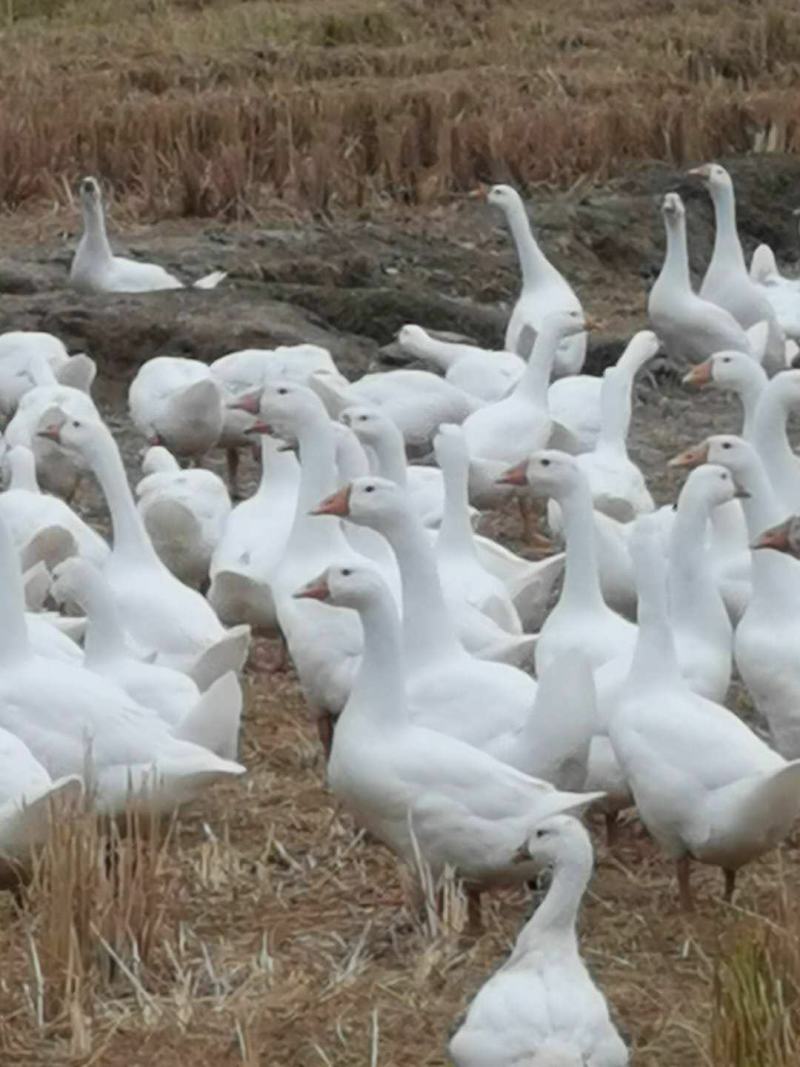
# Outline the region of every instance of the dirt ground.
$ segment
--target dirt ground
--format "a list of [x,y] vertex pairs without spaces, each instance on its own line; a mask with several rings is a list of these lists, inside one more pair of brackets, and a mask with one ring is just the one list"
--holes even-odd
[[[28,938],[31,917],[18,914],[10,898],[0,900],[0,1063],[35,1067],[64,1064],[99,1067],[229,1067],[443,1067],[447,1039],[476,989],[507,952],[532,903],[527,893],[499,893],[486,902],[486,934],[469,943],[455,930],[426,931],[404,904],[403,880],[393,857],[358,833],[325,791],[321,759],[293,675],[249,670],[241,757],[249,772],[243,781],[216,791],[182,816],[169,852],[163,942],[140,991],[122,977],[94,1001],[90,1017],[37,1026],[33,1002],[35,979]],[[486,208],[466,200],[425,218],[377,219],[324,224],[282,222],[260,232],[169,227],[125,231],[122,241],[194,276],[217,265],[231,270],[231,283],[217,292],[111,298],[75,296],[63,287],[68,248],[61,221],[30,223],[14,245],[8,225],[0,274],[0,328],[45,327],[99,358],[98,399],[111,416],[132,472],[141,446],[124,419],[124,385],[140,360],[166,351],[208,358],[247,344],[308,339],[329,343],[349,374],[396,359],[390,338],[403,321],[459,330],[495,345],[515,281],[507,237]],[[698,913],[689,919],[678,911],[672,871],[632,819],[612,853],[595,827],[597,867],[580,920],[583,951],[639,1067],[688,1067],[712,1063],[709,1032],[715,969],[722,950],[759,916],[779,918],[783,891],[800,873],[797,839],[743,874],[735,905],[721,904],[718,873],[696,870]],[[664,168],[649,168],[635,180],[565,198],[549,195],[536,207],[545,241],[574,279],[587,307],[607,325],[592,349],[592,366],[602,365],[644,320],[644,298],[661,256],[656,197],[680,178]],[[673,500],[682,478],[665,467],[666,458],[713,431],[735,430],[738,416],[727,400],[711,393],[688,393],[672,375],[640,390],[630,445],[660,503]],[[784,261],[794,258],[789,186],[783,203],[746,214],[748,246],[772,233]],[[698,197],[691,205],[696,249],[708,250],[708,212]],[[104,511],[91,489],[83,503],[100,524]],[[493,526],[519,549],[512,518]],[[754,164],[746,159],[738,167],[756,189]],[[800,167],[784,160],[782,177]]]

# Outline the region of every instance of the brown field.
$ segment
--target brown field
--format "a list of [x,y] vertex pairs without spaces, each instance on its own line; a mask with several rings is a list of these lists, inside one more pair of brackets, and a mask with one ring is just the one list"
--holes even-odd
[[[794,0],[722,2],[710,0],[253,0],[0,0],[0,205],[0,235],[61,233],[76,222],[70,190],[80,173],[97,172],[114,192],[114,223],[153,236],[139,224],[168,219],[194,233],[196,217],[249,223],[279,216],[347,214],[349,240],[363,219],[402,209],[436,234],[454,227],[450,210],[432,211],[487,177],[566,187],[622,175],[633,162],[658,158],[672,165],[722,154],[798,150],[800,13]],[[499,894],[485,903],[486,932],[476,943],[463,937],[463,901],[454,887],[448,921],[423,920],[407,902],[408,878],[388,853],[359,834],[324,789],[322,764],[293,676],[254,671],[247,674],[248,706],[241,749],[248,777],[182,814],[162,846],[142,844],[108,869],[108,848],[90,819],[59,825],[22,910],[0,894],[0,1067],[446,1067],[446,1041],[476,989],[507,952],[532,903],[523,893]],[[791,1067],[800,1061],[800,920],[794,904],[800,869],[800,838],[742,874],[735,906],[721,904],[718,873],[696,870],[697,915],[679,913],[670,868],[632,819],[612,854],[596,829],[597,869],[580,919],[583,950],[633,1051],[633,1067]],[[671,499],[676,483],[663,475],[663,460],[720,416],[720,402],[697,400],[668,385],[638,411],[633,443],[662,499]],[[626,329],[639,318],[643,282],[621,293],[580,248],[583,296]],[[502,294],[464,268],[456,288],[492,302]],[[448,259],[438,276],[457,277]]]

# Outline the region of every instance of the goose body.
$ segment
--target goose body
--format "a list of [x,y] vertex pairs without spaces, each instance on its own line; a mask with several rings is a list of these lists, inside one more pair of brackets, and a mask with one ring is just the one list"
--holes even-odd
[[592,847],[586,830],[570,815],[556,815],[541,822],[518,851],[519,860],[553,870],[546,896],[519,934],[510,956],[480,989],[468,1008],[466,1018],[450,1042],[449,1050],[456,1067],[519,1067],[523,1064],[570,1067],[624,1067],[629,1062],[628,1051],[610,1020],[606,1000],[591,978],[582,959],[576,933],[576,916],[592,870]]
[[187,584],[196,588],[204,585],[208,578],[210,562],[231,510],[230,496],[224,482],[213,472],[197,468],[182,470],[172,455],[160,446],[154,446],[145,458],[145,464],[155,462],[151,453],[158,452],[159,469],[148,472],[136,487],[137,506],[156,551],[169,570]]
[[[507,351],[519,353],[526,328],[539,332],[547,315],[559,311],[575,312],[582,320],[583,314],[581,304],[572,288],[560,272],[549,262],[533,236],[523,202],[517,191],[505,184],[491,187],[487,196],[488,201],[503,212],[515,244],[522,276],[522,290],[507,325],[504,346]],[[558,350],[553,366],[554,376],[577,374],[583,365],[586,351],[586,335],[584,331],[560,338]]]
[[432,336],[419,326],[409,324],[402,327],[397,338],[404,351],[411,355],[434,364],[451,384],[487,403],[492,403],[508,395],[524,373],[525,361],[514,351],[488,351],[473,345],[442,340]]
[[774,254],[768,245],[762,244],[757,247],[751,260],[750,277],[769,302],[785,335],[796,341],[800,338],[800,282],[796,279],[792,279],[782,276],[778,269]]
[[[84,229],[71,264],[70,281],[75,288],[89,291],[134,293],[185,288],[183,283],[159,265],[113,255],[106,233],[105,216],[99,184],[94,177],[86,177],[79,183]],[[214,289],[226,276],[224,272],[215,271],[198,280],[193,287],[199,289]]]
[[178,456],[201,456],[217,444],[223,427],[224,415],[222,394],[208,367],[197,360],[164,356],[151,359],[142,365],[131,383],[128,396],[131,419],[151,445],[162,445]]

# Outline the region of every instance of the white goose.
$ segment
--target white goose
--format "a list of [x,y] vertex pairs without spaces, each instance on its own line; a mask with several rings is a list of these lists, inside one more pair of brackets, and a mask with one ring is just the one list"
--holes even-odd
[[548,386],[558,346],[564,340],[582,333],[584,326],[583,315],[575,310],[549,313],[543,320],[524,373],[511,395],[470,415],[463,423],[464,439],[471,459],[470,498],[477,507],[492,507],[506,500],[509,494],[496,480],[503,472],[529,454],[568,434],[553,421],[548,406]]
[[800,338],[800,281],[782,276],[778,269],[774,254],[768,245],[762,244],[757,247],[753,254],[750,269],[750,277],[770,303],[785,334],[796,341]]
[[76,664],[42,658],[33,651],[26,631],[20,573],[9,536],[0,520],[0,579],[6,612],[0,639],[0,727],[18,737],[52,778],[89,774],[101,808],[111,812],[121,811],[129,800],[140,795],[153,810],[168,812],[218,780],[243,773],[244,768],[186,740],[174,736],[155,714],[130,700],[116,685]]
[[222,479],[213,472],[199,468],[183,470],[169,451],[161,446],[154,446],[148,450],[143,462],[144,476],[136,486],[137,506],[156,552],[172,573],[182,581],[196,588],[203,587],[208,580],[212,555],[222,536],[231,508],[230,496]]
[[[80,184],[80,193],[84,230],[72,261],[70,279],[73,286],[83,290],[132,293],[185,288],[180,280],[158,265],[113,255],[106,233],[105,217],[99,184],[94,177],[85,177]],[[215,271],[194,282],[193,289],[212,289],[227,276],[224,272]]]
[[0,495],[0,516],[4,519],[16,547],[28,566],[38,559],[51,566],[70,555],[77,554],[102,567],[111,552],[108,544],[61,499],[41,492],[37,481],[34,456],[31,450],[21,445],[16,445],[6,452],[4,463],[10,473],[7,490]]
[[471,925],[480,923],[479,892],[493,884],[520,883],[531,879],[535,872],[532,863],[514,863],[514,852],[539,820],[553,813],[578,808],[594,799],[592,794],[563,793],[500,762],[476,748],[446,734],[411,724],[404,689],[405,681],[400,624],[391,594],[378,574],[369,568],[335,565],[297,593],[299,597],[357,611],[363,625],[364,653],[352,691],[338,722],[328,767],[328,785],[357,821],[413,867],[421,858],[437,880],[446,867],[453,869],[468,883]]
[[11,331],[0,335],[0,416],[5,423],[12,416],[23,394],[42,381],[38,381],[32,368],[42,360],[51,373],[47,380],[74,387],[88,393],[96,375],[96,365],[90,357],[82,353],[70,356],[62,341],[52,334],[33,331]]
[[800,409],[800,370],[790,370],[777,375],[766,384],[759,397],[753,420],[752,442],[756,448],[781,506],[787,515],[800,508],[800,460],[791,447],[787,433],[787,421],[791,412]]
[[566,545],[565,577],[559,600],[543,624],[536,647],[536,671],[542,670],[556,657],[578,647],[595,669],[632,648],[637,628],[613,610],[603,600],[598,570],[591,494],[587,480],[573,457],[553,450],[540,450],[502,476],[506,484],[525,486],[536,496],[553,497],[558,503],[562,513]]
[[737,869],[774,847],[790,830],[800,810],[800,761],[789,763],[760,740],[739,718],[725,708],[692,693],[680,675],[667,613],[664,561],[651,516],[640,519],[631,542],[639,592],[639,630],[634,659],[621,701],[608,727],[613,748],[631,786],[640,818],[661,847],[676,860],[681,902],[684,909],[691,910],[690,865],[693,860],[721,867],[725,871],[726,897],[732,896]]
[[662,269],[648,296],[648,315],[652,327],[664,346],[670,358],[677,361],[701,362],[721,350],[734,350],[753,355],[752,346],[744,330],[728,311],[694,294],[690,282],[687,247],[685,209],[680,195],[668,192],[663,199],[662,210],[666,230],[667,248]]
[[96,417],[86,418],[66,408],[41,433],[80,455],[96,476],[108,504],[113,530],[113,549],[102,570],[111,587],[128,633],[137,650],[145,654],[156,654],[159,662],[191,673],[202,689],[229,670],[238,671],[243,665],[249,645],[249,628],[245,626],[225,631],[206,600],[175,578],[157,556],[135,504],[118,448],[108,428]]
[[142,365],[131,383],[128,396],[131,419],[150,445],[163,445],[171,452],[182,457],[200,457],[217,444],[223,427],[224,411],[222,392],[205,364],[193,359],[163,356],[150,359]]
[[[520,353],[525,327],[531,328],[538,334],[547,315],[559,311],[570,311],[583,318],[582,306],[572,288],[563,276],[548,260],[534,238],[522,199],[515,189],[507,185],[495,185],[488,191],[487,200],[503,212],[514,240],[522,276],[522,291],[516,303],[506,329],[505,346],[506,351]],[[577,374],[582,368],[586,352],[586,334],[582,331],[561,338],[553,368],[554,376]]]
[[400,329],[397,339],[402,349],[411,355],[432,363],[442,371],[447,381],[469,394],[489,403],[499,400],[508,395],[522,376],[525,366],[525,360],[514,351],[491,351],[469,344],[442,340],[432,336],[420,326],[407,324]]
[[785,368],[785,337],[773,308],[762,289],[753,282],[748,273],[737,228],[734,187],[729,173],[719,164],[707,164],[690,170],[688,174],[701,178],[710,194],[715,214],[715,239],[712,254],[700,290],[700,297],[728,311],[744,329],[765,321],[768,326],[768,339],[763,361],[766,369],[772,373]]
[[204,746],[224,758],[235,759],[238,751],[238,738],[242,704],[241,689],[234,673],[230,672],[217,680],[202,694],[194,681],[181,672],[136,658],[127,646],[124,628],[111,589],[99,570],[85,560],[70,558],[54,568],[51,592],[56,602],[76,604],[85,612],[88,622],[84,643],[83,667],[114,682],[138,704],[156,712],[171,730]]
[[683,382],[697,387],[703,387],[710,384],[721,390],[733,392],[741,402],[743,417],[741,436],[752,441],[755,429],[755,415],[759,399],[769,379],[764,369],[749,356],[741,352],[733,351],[723,351],[714,354],[702,363],[695,366],[684,376]]
[[591,978],[582,959],[575,926],[581,901],[592,873],[593,856],[590,838],[578,820],[566,814],[553,816],[540,822],[515,853],[516,860],[552,872],[546,896],[519,933],[511,955],[481,988],[470,1005],[463,1022],[448,1046],[456,1067],[572,1067],[627,1067],[629,1053],[612,1023],[604,997]]

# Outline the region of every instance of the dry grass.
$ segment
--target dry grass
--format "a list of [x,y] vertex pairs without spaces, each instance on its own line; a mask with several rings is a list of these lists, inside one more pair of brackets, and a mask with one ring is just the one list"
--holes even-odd
[[744,151],[796,150],[800,144],[795,86],[800,58],[800,14],[793,0],[740,0],[724,5],[693,0],[539,0],[325,0],[4,0],[6,15],[0,88],[0,202],[11,208],[30,201],[63,202],[79,173],[101,174],[137,216],[248,216],[277,201],[304,210],[325,211],[384,203],[427,203],[473,186],[477,178],[509,178],[521,184],[544,181],[565,184],[622,172],[632,161],[655,158],[676,162]]

